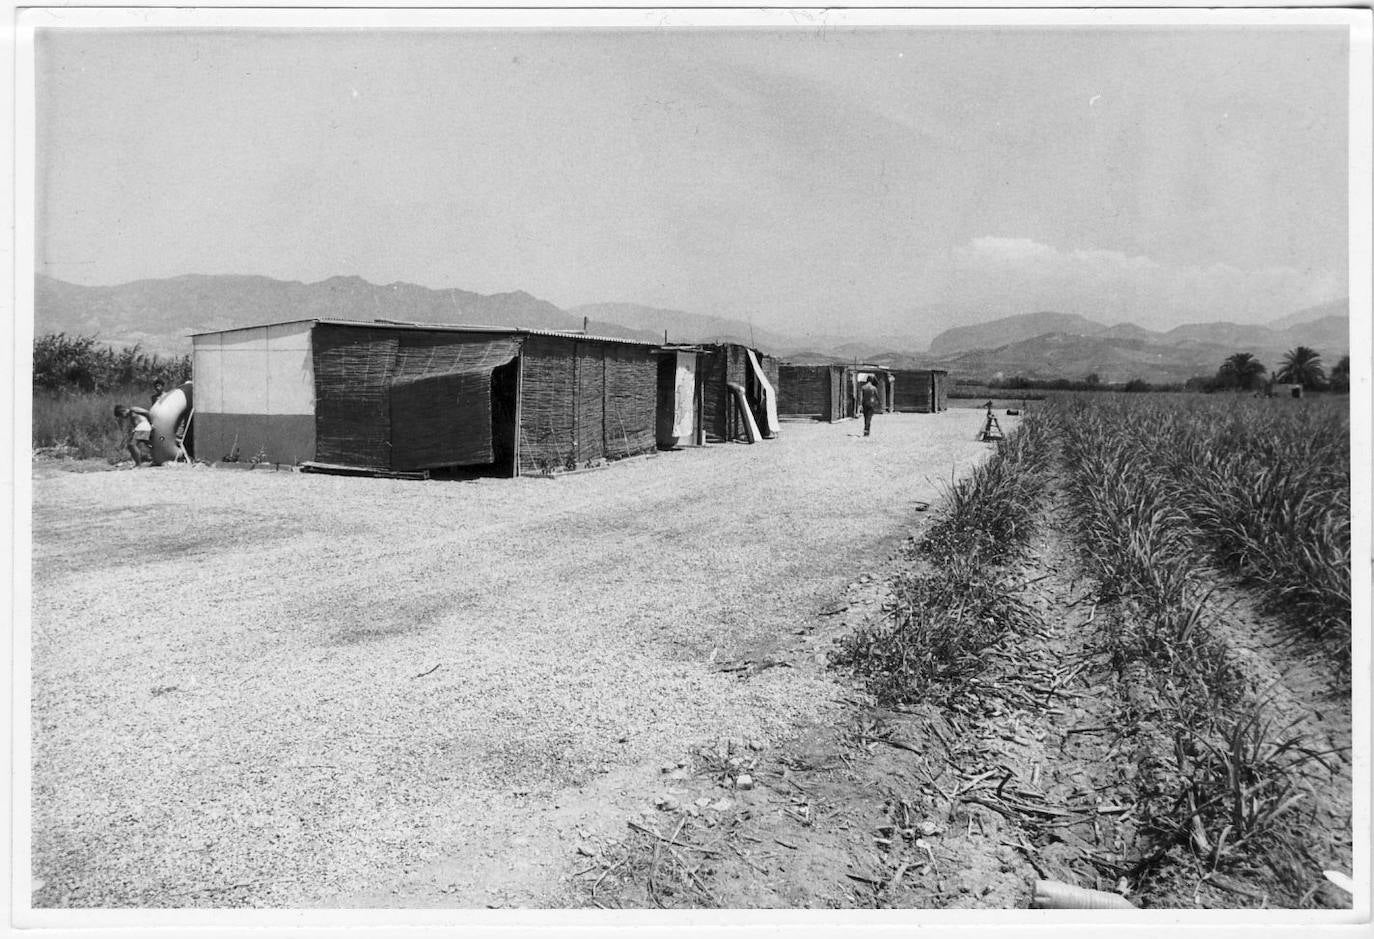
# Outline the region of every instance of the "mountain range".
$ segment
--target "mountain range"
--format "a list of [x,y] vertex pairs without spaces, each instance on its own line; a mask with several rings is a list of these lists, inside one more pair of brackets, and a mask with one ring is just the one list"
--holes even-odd
[[1106,383],[1137,377],[1162,383],[1214,372],[1226,355],[1247,350],[1274,368],[1284,351],[1300,344],[1318,348],[1328,366],[1348,352],[1349,305],[1346,299],[1298,311],[1262,326],[1221,322],[1191,324],[1160,332],[1130,323],[1107,325],[1077,314],[1034,312],[944,330],[923,350],[898,335],[799,336],[761,328],[733,319],[628,303],[597,303],[565,309],[521,291],[485,295],[453,288],[437,290],[406,283],[376,285],[357,277],[336,277],[312,284],[246,275],[189,275],[109,286],[82,286],[37,274],[35,284],[35,334],[57,332],[91,336],[114,345],[140,344],[146,351],[177,355],[188,353],[193,333],[297,319],[326,318],[508,326],[560,330],[587,330],[590,334],[655,342],[732,341],[750,344],[795,363],[865,362],[896,367],[941,367],[974,379],[1016,375],[1037,378],[1080,378],[1094,372]]
[[1287,351],[1301,344],[1317,349],[1328,367],[1349,352],[1349,301],[1344,299],[1300,310],[1264,325],[1217,322],[1188,324],[1160,332],[1129,323],[1108,326],[1075,314],[1046,312],[1027,314],[945,331],[932,341],[928,357],[932,363],[958,373],[991,378],[1018,375],[1034,378],[1082,378],[1095,372],[1103,382],[1123,382],[1136,377],[1155,382],[1182,382],[1193,376],[1213,374],[1224,359],[1236,351],[1249,352],[1274,369]]

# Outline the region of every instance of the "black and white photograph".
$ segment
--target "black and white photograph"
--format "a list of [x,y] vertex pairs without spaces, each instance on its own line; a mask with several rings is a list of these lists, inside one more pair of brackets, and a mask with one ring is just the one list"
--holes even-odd
[[52,8],[15,12],[12,925],[56,929],[165,926],[772,926],[1259,925],[1341,936],[1369,927],[1370,337],[1370,10],[470,9]]

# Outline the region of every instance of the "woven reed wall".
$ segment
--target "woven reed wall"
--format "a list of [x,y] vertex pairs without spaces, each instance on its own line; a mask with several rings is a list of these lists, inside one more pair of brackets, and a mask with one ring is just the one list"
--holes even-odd
[[780,378],[780,370],[781,364],[779,359],[770,355],[759,354],[758,358],[765,375],[776,392]]
[[702,372],[703,426],[708,439],[719,441],[728,441],[744,436],[727,385],[731,383],[741,384],[748,391],[751,381],[745,347],[733,344],[718,344],[706,347],[702,355]]
[[650,452],[656,449],[655,429],[657,398],[657,358],[648,348],[620,345],[608,345],[604,347],[607,370],[607,387],[605,421],[605,454],[612,459]]
[[454,465],[481,465],[493,461],[492,371],[515,358],[520,343],[513,337],[366,326],[316,325],[311,338],[316,390],[316,459],[322,462],[386,469],[415,469]]
[[516,357],[519,342],[514,338],[438,332],[405,331],[400,333],[391,387],[392,469],[402,470],[491,464],[496,459],[493,442],[495,431],[492,402],[492,373]]
[[828,366],[827,386],[827,400],[828,410],[823,419],[833,422],[840,420],[844,417],[844,377],[845,371],[842,366]]
[[830,391],[829,367],[821,365],[782,365],[779,369],[778,391],[779,395],[779,414],[821,417],[825,415]]
[[389,384],[398,346],[398,331],[367,327],[342,327],[319,323],[312,332],[312,355],[315,380],[316,461],[382,469],[390,467],[390,429]]
[[522,356],[520,450],[521,469],[530,472],[553,472],[577,468],[602,459],[615,459],[655,450],[658,362],[650,348],[569,338],[536,336],[527,339]]
[[931,412],[934,407],[932,391],[933,373],[927,370],[893,370],[896,381],[896,386],[894,398],[894,409],[900,411]]
[[535,336],[526,339],[521,358],[520,429],[520,462],[522,471],[551,472],[576,468],[575,424],[576,379],[574,358],[567,342],[558,342],[551,338]]
[[593,458],[591,454],[601,455],[606,434],[606,409],[603,401],[608,385],[607,365],[602,346],[579,341],[574,347],[576,386],[574,411],[575,427],[576,457],[581,463]]
[[727,360],[724,347],[707,347],[700,357],[703,432],[708,439],[722,440],[727,439],[726,410],[728,399],[726,386]]
[[936,393],[936,407],[938,411],[944,411],[948,409],[947,398],[948,400],[949,378],[948,373],[944,371],[936,371],[934,374]]

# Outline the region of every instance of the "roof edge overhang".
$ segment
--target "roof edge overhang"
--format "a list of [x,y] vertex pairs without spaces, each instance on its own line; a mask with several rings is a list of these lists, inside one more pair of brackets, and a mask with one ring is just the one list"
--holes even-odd
[[316,326],[320,325],[361,328],[409,330],[416,331],[434,331],[516,336],[539,336],[636,346],[656,350],[662,348],[660,344],[639,340],[591,335],[575,330],[557,330],[475,324],[434,324],[384,319],[358,320],[316,317],[257,324],[192,333],[191,338],[255,329],[269,328],[306,323]]

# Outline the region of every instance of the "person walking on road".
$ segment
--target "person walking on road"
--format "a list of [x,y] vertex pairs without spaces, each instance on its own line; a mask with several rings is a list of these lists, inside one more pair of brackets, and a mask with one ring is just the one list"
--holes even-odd
[[864,419],[864,436],[870,436],[872,418],[879,405],[879,394],[875,376],[869,375],[861,390],[861,407]]

